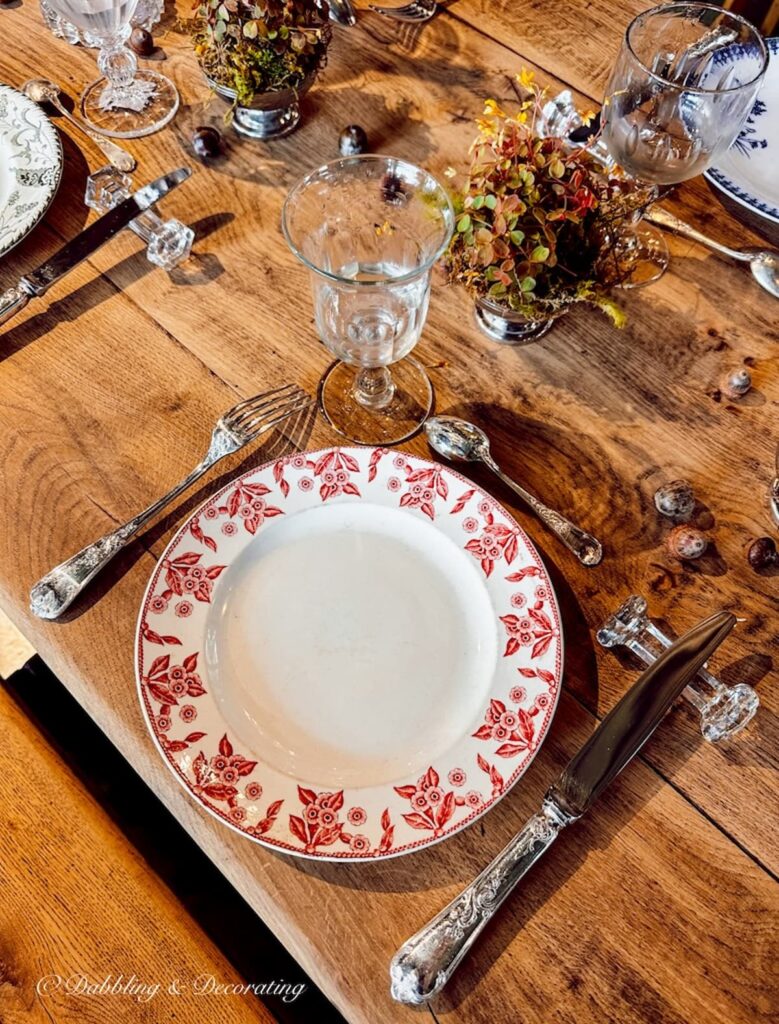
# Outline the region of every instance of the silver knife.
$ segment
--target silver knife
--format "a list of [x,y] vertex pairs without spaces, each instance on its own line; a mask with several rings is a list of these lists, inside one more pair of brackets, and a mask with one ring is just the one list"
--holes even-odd
[[390,965],[391,991],[394,1000],[413,1005],[423,1004],[444,987],[489,920],[536,860],[547,850],[562,829],[584,815],[605,788],[634,757],[659,724],[672,703],[735,625],[735,615],[720,611],[698,624],[670,647],[648,668],[602,722],[547,792],[540,811],[535,814],[480,875],[443,910],[399,949]]
[[141,213],[153,205],[191,175],[191,168],[182,167],[159,178],[138,191],[102,216],[62,248],[52,257],[32,272],[21,277],[17,284],[0,295],[0,324],[4,323],[26,306],[31,298],[42,297],[51,286],[124,228]]

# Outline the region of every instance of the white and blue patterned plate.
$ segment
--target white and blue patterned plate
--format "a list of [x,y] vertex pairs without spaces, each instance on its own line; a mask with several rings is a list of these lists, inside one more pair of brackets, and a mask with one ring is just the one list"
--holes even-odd
[[6,85],[0,85],[0,257],[7,252],[27,235],[44,215],[57,191],[62,176],[63,154],[58,133],[38,105],[16,90]]
[[727,196],[756,215],[779,225],[779,172],[776,167],[779,160],[779,37],[767,40],[770,56],[765,78],[752,110],[741,133],[717,167],[706,171],[705,176],[713,185]]

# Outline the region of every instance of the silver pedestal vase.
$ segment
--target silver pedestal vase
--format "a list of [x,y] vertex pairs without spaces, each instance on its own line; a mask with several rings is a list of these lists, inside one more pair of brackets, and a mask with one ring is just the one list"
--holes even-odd
[[312,85],[315,78],[315,72],[310,72],[297,88],[256,94],[250,105],[244,106],[236,102],[237,96],[234,90],[208,79],[210,85],[218,95],[234,107],[232,124],[236,131],[246,137],[265,140],[280,137],[293,131],[298,125],[301,117],[299,101]]
[[491,339],[503,344],[516,345],[529,344],[539,339],[551,329],[555,321],[553,317],[541,320],[531,320],[507,306],[484,298],[477,298],[474,313],[477,325]]

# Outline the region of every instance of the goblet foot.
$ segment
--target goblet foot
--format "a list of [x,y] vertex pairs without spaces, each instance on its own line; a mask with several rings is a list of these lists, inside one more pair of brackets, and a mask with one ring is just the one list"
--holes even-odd
[[[366,389],[365,370],[337,360],[328,368],[319,383],[318,395],[320,407],[325,418],[335,431],[351,441],[368,445],[386,445],[397,444],[409,439],[419,431],[432,410],[434,394],[433,386],[423,366],[415,358],[407,357],[388,368],[370,372],[377,373],[378,384],[385,383],[382,391]],[[390,375],[390,380],[385,379],[384,372]]]
[[175,86],[166,76],[147,69],[139,69],[129,86],[118,89],[105,78],[101,78],[91,83],[82,94],[81,107],[84,119],[95,131],[107,136],[119,138],[137,138],[156,132],[170,121],[178,109],[179,97]]
[[651,224],[639,223],[621,238],[618,244],[618,259],[623,261],[632,268],[628,277],[620,283],[620,287],[627,288],[641,287],[659,280],[667,268],[670,258],[668,247],[662,232]]

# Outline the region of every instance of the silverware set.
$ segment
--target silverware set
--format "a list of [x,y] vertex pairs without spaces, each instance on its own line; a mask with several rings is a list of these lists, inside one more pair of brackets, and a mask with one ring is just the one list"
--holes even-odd
[[89,545],[53,569],[33,586],[30,596],[30,609],[40,618],[56,620],[127,543],[179,495],[222,459],[254,441],[289,417],[301,413],[312,405],[313,401],[300,387],[289,384],[260,394],[239,403],[222,415],[215,425],[207,452],[194,469],[176,486],[133,518]]

